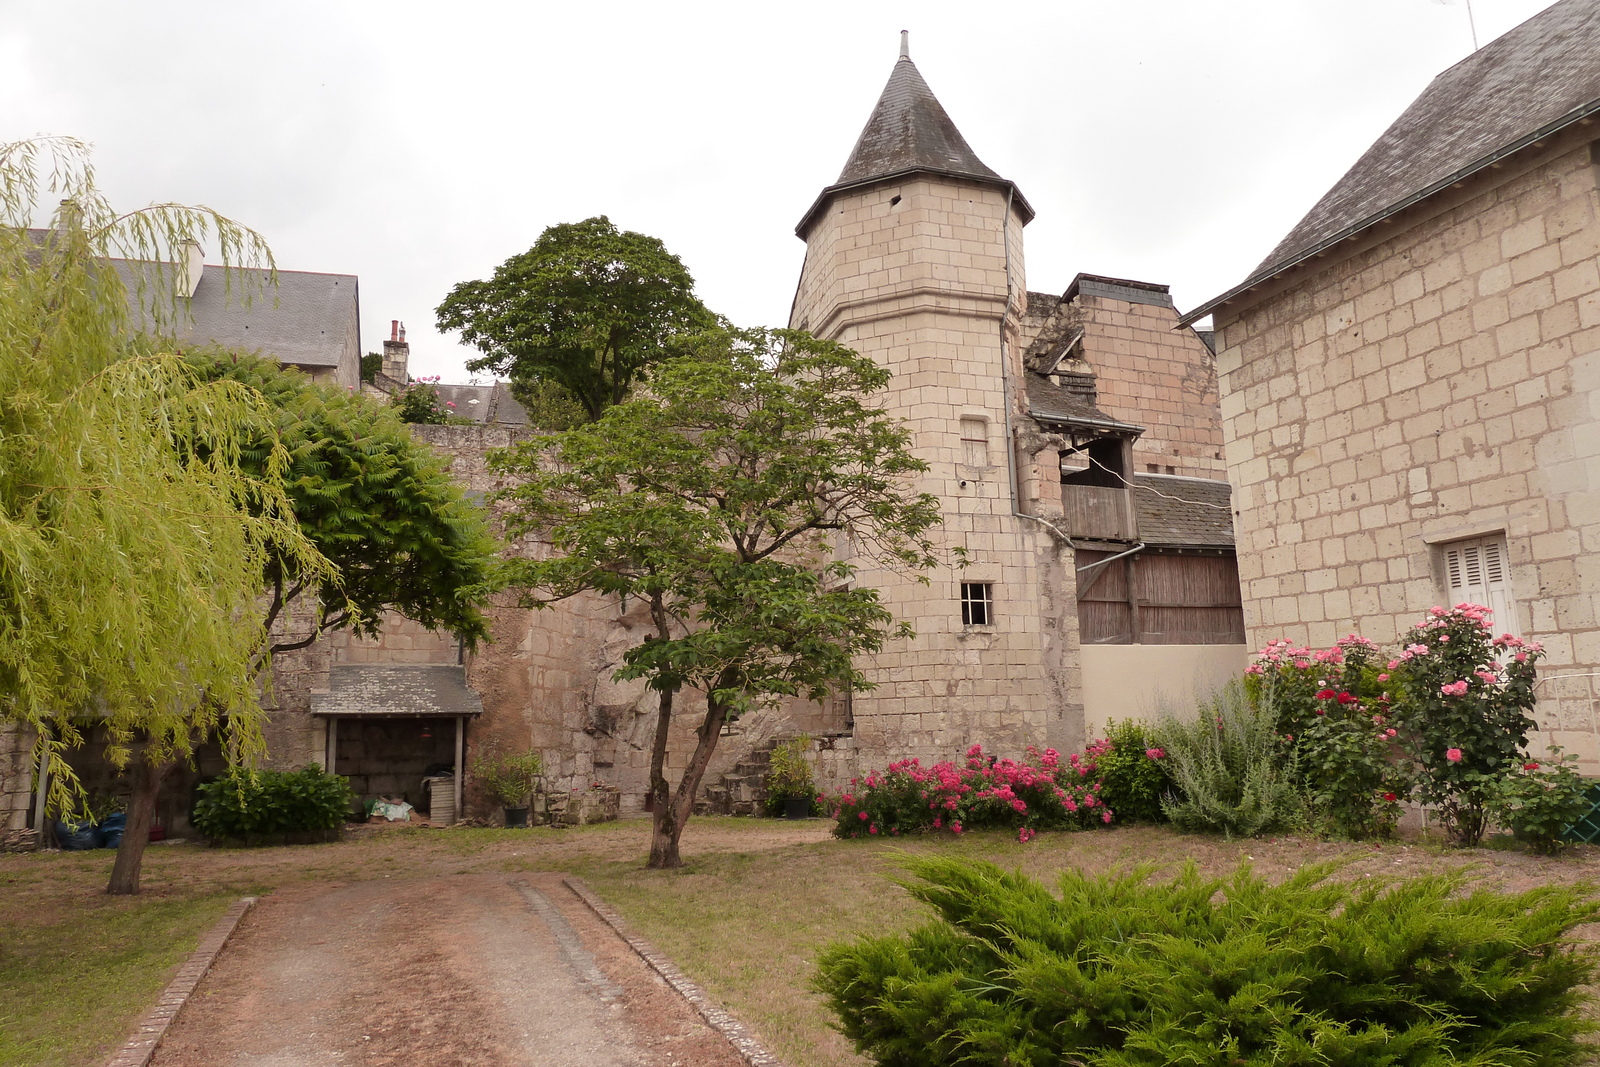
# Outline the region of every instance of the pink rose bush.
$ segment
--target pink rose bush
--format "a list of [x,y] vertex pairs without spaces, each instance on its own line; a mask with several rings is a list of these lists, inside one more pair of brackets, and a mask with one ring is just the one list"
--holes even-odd
[[1056,750],[1028,748],[1023,760],[991,757],[976,743],[968,749],[962,762],[944,761],[926,767],[916,758],[893,762],[887,768],[853,780],[849,789],[830,800],[835,821],[834,835],[843,838],[935,832],[961,833],[974,829],[1005,828],[1017,830],[1019,841],[1027,842],[1041,829],[1084,829],[1111,823],[1115,815],[1098,794],[1102,785],[1096,774],[1096,745],[1064,759]]
[[1450,608],[1434,607],[1401,638],[1399,651],[1386,659],[1372,642],[1352,634],[1323,651],[1275,640],[1262,650],[1246,674],[1253,695],[1276,709],[1284,751],[1310,802],[1313,820],[1332,832],[1358,837],[1387,834],[1398,811],[1394,797],[1412,796],[1436,809],[1454,840],[1473,845],[1481,838],[1497,783],[1514,774],[1528,774],[1527,735],[1533,727],[1534,685],[1542,646],[1491,630],[1492,611],[1482,605],[1462,603]]

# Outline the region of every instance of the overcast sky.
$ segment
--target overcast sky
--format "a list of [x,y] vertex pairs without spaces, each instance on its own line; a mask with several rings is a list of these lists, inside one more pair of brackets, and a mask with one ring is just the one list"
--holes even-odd
[[[901,29],[911,30],[911,57],[981,159],[1021,188],[1039,214],[1025,233],[1029,288],[1061,292],[1079,270],[1167,283],[1185,310],[1239,282],[1435,75],[1472,52],[1466,0],[1059,0],[1013,4],[829,2],[787,3],[298,2],[0,1],[0,142],[50,132],[92,141],[101,185],[122,209],[162,199],[207,204],[264,233],[282,268],[359,274],[364,350],[376,350],[396,317],[408,324],[413,372],[464,381],[469,350],[433,330],[433,309],[456,281],[485,276],[550,225],[606,213],[617,225],[659,237],[686,262],[706,303],[743,326],[784,324],[804,251],[792,229],[817,192],[835,179],[894,65]],[[1548,6],[1547,0],[1471,0],[1481,44]]]

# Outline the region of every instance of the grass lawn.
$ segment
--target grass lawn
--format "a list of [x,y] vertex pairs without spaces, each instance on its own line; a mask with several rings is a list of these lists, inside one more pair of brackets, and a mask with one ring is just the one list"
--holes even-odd
[[103,1064],[229,900],[307,881],[345,882],[388,876],[559,870],[580,874],[642,932],[759,1034],[789,1067],[861,1064],[809,988],[816,953],[836,938],[901,929],[920,923],[925,913],[891,882],[902,854],[938,851],[978,856],[1043,877],[1070,866],[1096,871],[1142,863],[1173,866],[1190,858],[1206,871],[1223,872],[1245,859],[1272,877],[1310,862],[1344,857],[1347,877],[1386,876],[1476,864],[1488,881],[1513,890],[1551,882],[1600,881],[1600,850],[1586,847],[1552,860],[1504,850],[1447,851],[1424,844],[1347,845],[1295,838],[1230,842],[1144,827],[1042,836],[1025,846],[1000,833],[896,841],[831,841],[825,823],[696,817],[684,836],[684,870],[647,872],[648,824],[638,819],[573,830],[383,830],[332,844],[239,850],[205,848],[187,844],[153,845],[147,853],[143,896],[113,899],[101,893],[112,862],[112,852],[0,856],[0,1067]]

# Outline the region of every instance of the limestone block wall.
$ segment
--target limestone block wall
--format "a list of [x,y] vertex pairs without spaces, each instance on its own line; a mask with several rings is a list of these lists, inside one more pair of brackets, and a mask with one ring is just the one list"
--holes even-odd
[[15,723],[0,723],[0,832],[21,829],[26,827],[33,783],[31,751],[37,736]]
[[1539,712],[1544,737],[1584,756],[1586,774],[1600,773],[1596,702],[1600,669],[1600,284],[1596,151],[1579,132],[1431,199],[1315,267],[1295,273],[1249,303],[1218,309],[1219,365],[1227,459],[1235,496],[1246,625],[1254,644],[1277,637],[1324,646],[1352,629],[1390,643],[1426,609],[1444,598],[1439,546],[1458,539],[1503,533],[1510,556],[1516,630],[1548,647]]
[[[930,585],[852,556],[851,545],[837,547],[859,567],[858,581],[880,590],[885,605],[917,630],[915,639],[892,642],[861,666],[877,689],[855,695],[853,754],[864,766],[910,756],[943,759],[977,740],[1005,750],[1075,736],[1082,703],[1072,693],[1061,618],[1076,608],[1070,599],[1045,595],[1060,555],[1041,527],[1013,516],[1006,452],[1008,406],[1016,411],[1002,369],[1001,322],[1011,334],[1004,354],[1013,386],[1021,367],[1016,325],[1025,301],[1021,218],[996,187],[921,176],[837,195],[812,225],[791,323],[853,347],[895,374],[881,404],[908,424],[916,453],[931,465],[917,486],[944,501],[943,547],[967,551],[969,567],[942,566],[929,575]],[[963,626],[959,599],[961,583],[988,583],[994,591],[994,618],[989,625]],[[983,426],[986,462],[972,463],[964,441],[963,420]]]

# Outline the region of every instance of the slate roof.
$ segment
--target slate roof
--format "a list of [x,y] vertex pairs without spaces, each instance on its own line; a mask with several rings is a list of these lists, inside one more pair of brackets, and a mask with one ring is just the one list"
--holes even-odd
[[1135,506],[1140,540],[1151,546],[1233,547],[1235,543],[1232,524],[1231,487],[1228,482],[1180,476],[1135,473],[1133,477]]
[[311,693],[311,714],[326,717],[446,717],[482,714],[482,704],[479,695],[466,686],[464,667],[455,665],[397,665],[347,664],[330,667],[328,691]]
[[1143,432],[1143,428],[1114,418],[1043,376],[1027,372],[1024,376],[1024,389],[1029,415],[1038,422],[1093,430],[1117,435],[1136,436]]
[[511,395],[509,383],[495,382],[487,385],[457,384],[437,384],[435,388],[442,402],[453,403],[452,415],[470,418],[476,423],[523,426],[529,424],[526,410]]
[[[346,352],[347,337],[358,312],[358,276],[279,270],[274,287],[263,284],[267,272],[252,270],[230,272],[218,265],[205,265],[196,292],[189,302],[189,321],[178,321],[178,341],[190,343],[213,343],[259,351],[285,364],[303,367],[337,367]],[[130,303],[137,301],[137,273],[142,263],[117,259],[116,266],[128,289]],[[241,297],[246,292],[251,294],[250,306],[244,307]],[[136,321],[144,321],[144,315],[135,309]]]
[[835,192],[920,172],[947,175],[1011,188],[1026,223],[1035,214],[1019,190],[978,159],[908,56],[903,50],[881,95],[836,183],[825,188],[797,226],[797,233],[802,236],[827,199]]
[[1182,317],[1189,324],[1225,301],[1354,234],[1600,108],[1600,0],[1561,0],[1439,75],[1413,103],[1291,231],[1244,282]]

